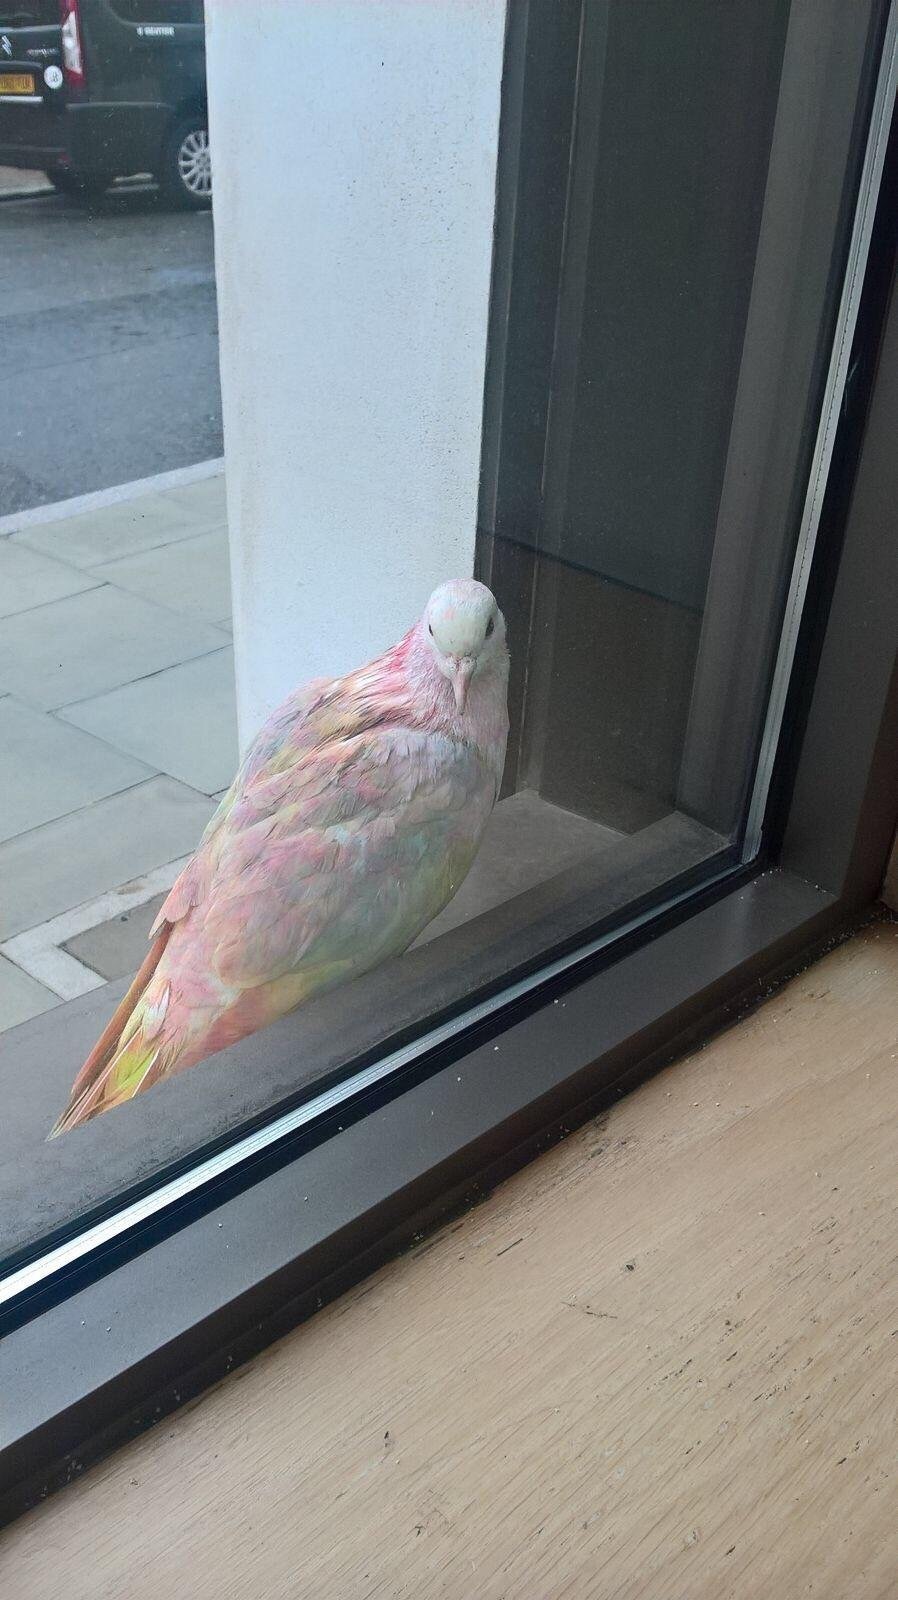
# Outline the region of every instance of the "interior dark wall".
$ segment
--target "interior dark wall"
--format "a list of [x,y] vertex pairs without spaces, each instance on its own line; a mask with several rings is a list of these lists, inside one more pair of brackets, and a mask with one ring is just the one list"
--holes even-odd
[[788,11],[782,0],[685,0],[643,0],[610,6],[592,214],[569,222],[570,249],[585,248],[577,235],[588,231],[586,293],[575,377],[575,406],[561,554],[640,590],[698,609],[703,603],[753,273]]
[[[701,623],[700,614],[642,590],[624,587],[598,574],[550,560],[553,571],[545,573],[537,556],[536,585],[541,604],[547,599],[560,630],[551,659],[550,691],[542,708],[537,702],[538,684],[530,693],[531,720],[538,720],[538,789],[543,798],[629,834],[668,814],[672,809]],[[537,609],[535,634],[542,633]]]
[[[752,275],[788,9],[787,0],[609,0],[511,2],[510,42],[519,31],[518,84],[506,83],[506,99],[520,98],[512,151],[504,127],[499,180],[514,195],[496,245],[494,316],[488,382],[502,397],[485,412],[494,437],[484,442],[490,477],[482,501],[480,567],[507,606],[513,650],[511,788],[529,783],[561,804],[630,830],[673,805]],[[562,486],[556,526],[547,529],[544,492],[547,480]],[[573,308],[565,283],[579,270],[584,292]],[[600,32],[604,57],[599,70],[587,56]],[[567,406],[567,431],[552,421]]]

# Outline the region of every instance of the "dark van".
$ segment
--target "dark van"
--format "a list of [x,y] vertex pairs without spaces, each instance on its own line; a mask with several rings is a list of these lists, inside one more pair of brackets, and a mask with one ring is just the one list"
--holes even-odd
[[207,118],[203,0],[0,0],[0,165],[43,170],[60,192],[88,198],[106,189],[114,178],[150,172],[173,202],[192,207],[208,205],[211,197],[211,172]]

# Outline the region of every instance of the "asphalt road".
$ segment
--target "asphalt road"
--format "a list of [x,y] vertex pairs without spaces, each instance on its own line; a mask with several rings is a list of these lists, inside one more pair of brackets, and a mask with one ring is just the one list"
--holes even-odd
[[91,212],[55,194],[0,203],[0,516],[221,455],[222,445],[211,213],[178,213],[163,208],[151,189],[109,195]]

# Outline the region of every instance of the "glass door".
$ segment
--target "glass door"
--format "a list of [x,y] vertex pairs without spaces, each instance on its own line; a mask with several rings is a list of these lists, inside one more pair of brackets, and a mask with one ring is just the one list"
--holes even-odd
[[[769,769],[839,408],[882,157],[887,6],[865,0],[511,0],[502,103],[475,566],[508,622],[510,736],[500,792],[466,723],[448,723],[419,787],[389,789],[395,746],[363,766],[384,725],[400,750],[422,735],[421,708],[400,694],[374,708],[344,675],[301,714],[337,707],[308,743],[284,720],[267,729],[221,802],[171,909],[175,868],[137,909],[147,930],[164,902],[162,930],[191,918],[202,935],[192,977],[213,1020],[187,1060],[165,1026],[179,996],[178,933],[166,947],[165,991],[141,990],[110,1025],[128,980],[106,987],[97,963],[80,999],[27,1023],[6,1040],[8,1112],[0,1129],[0,1209],[7,1266],[40,1277],[43,1246],[97,1226],[102,1240],[149,1216],[323,1117],[412,1071],[426,1073],[440,1050],[542,999],[558,976],[616,956],[622,934],[643,938],[657,918],[759,855]],[[82,1070],[113,1074],[120,1041],[153,1026],[143,1058],[106,1098],[78,1099],[61,1138],[46,1142]],[[458,792],[474,796],[477,826],[456,859],[437,860],[446,894],[428,899],[424,873]],[[68,931],[63,956],[86,965],[126,942],[121,917],[101,930]],[[28,622],[0,636],[0,693],[28,698],[22,644]],[[347,342],[341,383],[360,385],[378,417],[384,381],[397,385],[392,411],[406,403],[399,372],[353,371]],[[363,777],[335,790],[334,732],[360,730]],[[310,771],[316,788],[308,882],[292,868],[293,818],[304,814]],[[297,493],[326,498],[334,483],[317,479],[314,439],[295,464]],[[301,372],[311,318],[284,329],[292,365]],[[406,935],[368,952],[385,903]],[[347,527],[341,562],[363,566],[359,530]],[[215,943],[215,918],[230,893],[241,902]],[[370,605],[361,583],[344,597],[350,618]],[[234,249],[226,209],[216,239],[220,259]],[[348,204],[342,171],[315,178]],[[66,702],[47,693],[46,716],[65,723]],[[35,943],[23,938],[0,953],[23,961]],[[480,642],[484,649],[499,619],[491,604]],[[40,871],[63,875],[60,857],[44,854]],[[339,322],[347,309],[338,302],[320,311]],[[402,673],[391,656],[391,694]],[[395,306],[374,307],[386,326]],[[438,204],[426,186],[415,203]]]
[[834,337],[844,345],[846,329],[837,323],[883,13],[877,4],[699,3],[532,2],[512,7],[480,520],[480,570],[507,598],[519,647],[512,661],[513,737],[505,787],[592,823],[597,844],[688,818],[737,851],[741,844],[816,440],[835,420],[821,411]]

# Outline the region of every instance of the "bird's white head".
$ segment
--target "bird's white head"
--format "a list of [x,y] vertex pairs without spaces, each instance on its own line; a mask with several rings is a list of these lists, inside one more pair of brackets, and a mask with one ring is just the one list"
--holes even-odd
[[504,663],[506,655],[504,618],[491,591],[474,579],[458,579],[444,582],[432,594],[425,610],[421,625],[439,671],[451,684],[459,714],[464,712],[471,682],[491,667]]

